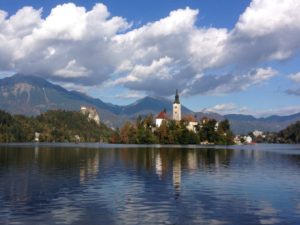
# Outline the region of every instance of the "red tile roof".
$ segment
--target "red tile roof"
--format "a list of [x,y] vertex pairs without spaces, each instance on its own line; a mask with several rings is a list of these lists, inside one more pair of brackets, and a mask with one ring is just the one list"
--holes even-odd
[[191,122],[197,122],[196,118],[192,115],[187,115],[189,116],[184,116],[183,119],[184,121]]
[[159,119],[168,119],[167,114],[165,111],[161,111],[156,118]]

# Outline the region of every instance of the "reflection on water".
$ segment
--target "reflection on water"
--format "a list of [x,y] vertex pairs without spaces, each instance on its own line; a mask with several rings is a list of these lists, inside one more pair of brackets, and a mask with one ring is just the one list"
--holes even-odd
[[300,157],[299,152],[285,151],[290,146],[282,146],[282,155],[280,151],[241,150],[209,149],[169,149],[165,148],[143,149],[124,149],[44,148],[33,147],[29,148],[0,147],[0,224],[300,224]]
[[180,193],[181,177],[181,159],[180,154],[174,159],[173,164],[173,172],[172,170],[173,178],[173,184],[175,192],[176,197],[178,197]]

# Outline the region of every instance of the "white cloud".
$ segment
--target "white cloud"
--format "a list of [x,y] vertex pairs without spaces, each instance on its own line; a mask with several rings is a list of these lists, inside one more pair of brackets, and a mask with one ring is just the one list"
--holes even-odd
[[67,77],[71,78],[76,77],[81,77],[88,76],[91,72],[86,69],[86,68],[82,66],[78,66],[76,62],[76,60],[72,60],[70,61],[69,61],[66,67],[56,71],[54,74],[55,75],[63,77]]
[[300,72],[297,73],[288,75],[290,76],[288,76],[292,81],[296,81],[294,82],[300,83]]
[[170,58],[168,57],[164,57],[158,60],[154,60],[151,64],[147,66],[143,65],[137,65],[132,68],[131,71],[128,76],[116,80],[116,83],[120,83],[135,82],[145,82],[146,79],[154,79],[152,78],[159,79],[170,79],[172,75],[171,74],[168,65],[169,65],[174,61]]
[[[300,88],[290,88],[291,89],[287,89],[285,92],[286,94],[291,95],[300,96]],[[288,78],[293,81],[297,83],[300,83],[300,72],[296,73],[288,75]]]
[[16,12],[16,14],[7,19],[7,13],[3,11],[0,11],[0,21],[1,33],[7,37],[8,38],[14,40],[12,39],[22,38],[28,35],[32,34],[33,30],[39,27],[41,23],[41,17],[42,9],[37,10],[31,7],[24,7]]
[[240,17],[235,29],[239,31],[237,32],[246,33],[250,37],[259,37],[274,33],[281,29],[291,29],[286,26],[294,25],[292,26],[300,28],[299,24],[291,24],[296,20],[300,20],[300,16],[298,12],[300,5],[299,1],[291,0],[274,0],[270,1],[264,0],[254,0],[246,10]]
[[[122,55],[112,39],[119,33],[130,27],[124,18],[116,17],[111,17],[105,5],[101,4],[96,4],[92,10],[88,11],[83,7],[79,7],[72,3],[59,5],[51,10],[51,12],[44,20],[41,16],[41,10],[36,10],[30,7],[25,7],[20,10],[14,15],[8,18],[2,11],[0,14],[0,25],[2,29],[0,31],[0,66],[2,70],[12,69],[22,73],[39,75],[59,81],[68,81],[81,83],[85,85],[99,84],[108,78],[123,59]],[[76,81],[74,77],[80,77]]]
[[237,64],[243,64],[254,65],[257,63],[266,62],[272,60],[283,60],[289,58],[299,51],[300,44],[296,37],[300,34],[300,17],[299,13],[300,7],[300,2],[293,0],[275,0],[271,1],[265,0],[253,0],[250,5],[240,17],[234,29],[230,33],[230,35],[226,44],[226,50],[228,58],[225,55],[224,62],[235,62]]
[[207,108],[201,111],[206,112],[214,112],[222,115],[231,114],[235,114],[252,115],[256,117],[257,118],[266,117],[270,116],[275,115],[285,116],[294,114],[299,113],[300,109],[300,106],[280,106],[272,108],[266,109],[254,109],[250,107],[243,106],[237,105],[233,103],[221,103],[208,108]]
[[9,17],[6,12],[0,10],[0,70],[12,70],[22,73],[44,76],[58,82],[69,82],[87,86],[105,84],[122,85],[133,91],[144,91],[166,96],[173,94],[175,88],[180,88],[185,94],[220,94],[244,90],[254,85],[258,85],[272,78],[277,72],[267,66],[269,61],[276,60],[284,60],[299,52],[300,44],[297,38],[300,34],[300,2],[293,0],[253,0],[249,6],[241,16],[232,30],[210,27],[196,27],[196,21],[200,11],[189,8],[174,10],[166,17],[133,29],[124,17],[111,16],[106,6],[102,4],[97,4],[89,11],[83,7],[79,7],[72,3],[59,5],[52,9],[48,16],[42,17],[42,9],[35,9],[31,7],[25,7]]
[[212,112],[216,112],[221,113],[226,112],[233,111],[237,109],[237,106],[233,103],[224,103],[222,104],[218,104],[210,108],[205,109],[205,111]]
[[217,113],[222,115],[231,114],[249,114],[254,113],[252,110],[245,106],[240,106],[233,103],[221,103],[208,108],[201,110],[204,112],[212,112]]
[[253,70],[246,74],[240,74],[232,75],[234,74],[220,75],[210,75],[202,76],[197,79],[187,87],[187,88],[184,92],[192,95],[197,93],[211,95],[220,95],[220,94],[236,92],[245,90],[250,87],[255,85],[259,85],[263,83],[274,76],[278,75],[278,72],[269,67],[267,68],[260,68]]
[[117,94],[116,96],[112,96],[113,98],[124,99],[140,99],[144,97],[145,97],[145,95],[140,93],[141,92],[135,91],[130,91],[126,93]]
[[0,77],[1,79],[7,77],[14,75],[16,73],[13,71],[0,71]]
[[278,72],[270,67],[266,68],[267,69],[263,68],[259,68],[255,71],[253,75],[250,79],[258,83],[259,83],[263,81],[267,80],[274,76],[278,74]]
[[86,19],[87,15],[84,7],[78,7],[71,3],[68,4],[59,5],[53,9],[50,14],[45,20],[41,28],[35,31],[35,35],[40,38],[47,39],[51,38],[61,40],[78,40],[82,39],[86,30]]
[[217,67],[221,65],[222,61],[222,57],[225,53],[225,48],[226,42],[228,38],[228,31],[225,29],[208,28],[210,29],[194,29],[191,33],[190,41],[188,44],[189,59],[192,64],[194,70],[199,72],[205,69]]

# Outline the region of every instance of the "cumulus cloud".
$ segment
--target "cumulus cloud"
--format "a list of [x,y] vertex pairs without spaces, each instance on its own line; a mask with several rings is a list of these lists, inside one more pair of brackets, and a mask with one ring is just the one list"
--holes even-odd
[[51,13],[43,20],[41,16],[42,10],[36,10],[30,7],[25,7],[21,9],[14,15],[8,18],[6,13],[0,12],[0,51],[4,53],[6,60],[0,60],[1,69],[11,69],[23,73],[43,76],[55,80],[76,82],[88,85],[98,84],[108,79],[115,69],[123,59],[120,48],[117,47],[112,39],[119,33],[124,31],[131,26],[124,18],[118,17],[111,17],[106,6],[102,4],[96,4],[92,10],[88,11],[83,7],[79,7],[72,3],[59,5],[51,10]]
[[237,105],[233,103],[221,103],[208,108],[207,108],[201,111],[206,112],[214,112],[223,115],[230,114],[234,114],[239,113],[237,114],[251,115],[255,116],[257,118],[266,117],[274,115],[278,115],[283,116],[299,113],[300,109],[300,106],[283,106],[274,108],[262,109],[257,110],[250,107],[243,106]]
[[74,77],[81,77],[88,76],[91,72],[86,69],[86,68],[82,66],[78,66],[76,60],[71,60],[67,65],[66,67],[56,71],[54,74],[55,75],[63,77],[71,78]]
[[[288,75],[288,78],[294,82],[299,83],[300,83],[300,72],[296,73]],[[300,96],[300,88],[292,89],[291,87],[289,90],[288,88],[285,92],[286,94],[291,95]]]
[[297,73],[288,75],[290,76],[288,76],[292,81],[296,81],[294,82],[300,83],[300,72]]
[[250,72],[246,74],[240,74],[232,75],[234,74],[220,75],[208,75],[200,77],[197,79],[185,90],[187,94],[191,94],[191,95],[199,93],[202,94],[216,95],[220,94],[236,92],[245,90],[251,86],[261,84],[269,79],[274,76],[278,74],[278,72],[269,67],[270,68],[259,68]]
[[300,44],[297,40],[300,30],[299,21],[300,23],[300,16],[298,12],[300,8],[300,2],[292,0],[287,0],[283,1],[279,0],[270,1],[266,0],[253,0],[250,5],[240,17],[234,29],[230,33],[226,46],[226,50],[229,54],[230,57],[224,60],[226,62],[233,60],[237,63],[248,64],[253,65],[254,63],[265,62],[271,60],[283,60],[289,58],[299,51]]
[[237,109],[237,106],[233,103],[224,103],[222,104],[218,104],[210,108],[205,109],[205,111],[212,112],[224,112],[233,111]]
[[170,65],[171,64],[173,60],[169,57],[165,57],[158,60],[153,60],[150,65],[137,65],[132,68],[131,67],[131,71],[128,76],[119,79],[114,82],[117,84],[119,84],[131,82],[139,82],[143,83],[145,80],[150,78],[153,79],[153,78],[158,79],[166,79],[171,78],[170,70],[168,65]]
[[[10,17],[5,11],[0,11],[0,70],[13,70],[20,73],[31,74],[44,77],[59,82],[67,82],[87,86],[104,84],[121,85],[133,91],[143,91],[166,96],[173,94],[175,88],[180,88],[185,94],[219,94],[245,90],[254,85],[258,85],[272,78],[277,72],[266,65],[271,61],[278,60],[285,60],[299,52],[300,44],[297,38],[300,33],[300,2],[293,0],[253,0],[249,6],[241,16],[232,30],[210,27],[197,27],[196,22],[200,11],[189,8],[174,10],[167,16],[157,21],[151,22],[132,29],[131,24],[124,18],[116,16],[111,16],[105,4],[97,4],[89,11],[72,3],[59,5],[52,9],[49,15],[42,17],[42,9],[35,9],[31,7],[24,7]],[[221,74],[215,71],[223,71]]]
[[222,115],[235,113],[244,114],[257,114],[257,112],[255,112],[247,107],[243,106],[240,106],[233,103],[221,103],[205,109],[201,111],[206,112],[212,112],[217,113]]
[[130,91],[126,93],[117,94],[116,96],[112,96],[113,98],[124,99],[139,99],[145,97],[145,95],[140,93],[141,92],[135,91]]

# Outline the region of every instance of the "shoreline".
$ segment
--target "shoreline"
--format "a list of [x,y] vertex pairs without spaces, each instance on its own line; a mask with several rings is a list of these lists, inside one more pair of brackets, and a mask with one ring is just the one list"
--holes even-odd
[[235,145],[227,145],[229,146],[223,145],[175,145],[153,144],[121,144],[99,143],[95,143],[91,142],[83,143],[73,143],[75,142],[69,143],[64,142],[60,143],[59,142],[55,143],[44,142],[37,143],[29,142],[26,142],[22,143],[0,143],[0,147],[51,147],[55,148],[60,147],[75,148],[73,147],[80,148],[97,148],[102,149],[123,148],[183,148],[190,149],[197,148],[201,149],[210,148],[220,148],[224,149],[224,148],[228,149],[229,147],[231,148]]
[[217,149],[240,150],[263,150],[270,150],[275,151],[281,147],[288,145],[295,149],[300,150],[300,144],[272,144],[264,143],[252,145],[175,145],[153,144],[120,144],[98,143],[90,143],[92,142],[84,143],[64,143],[66,142],[61,143],[57,142],[58,143],[51,143],[45,142],[43,143],[25,142],[23,143],[0,143],[0,147],[18,147],[29,148],[36,147],[47,148],[45,147],[52,148],[82,148],[105,149],[110,149],[135,148],[139,148],[148,149],[146,148],[161,149],[171,148],[178,149]]

